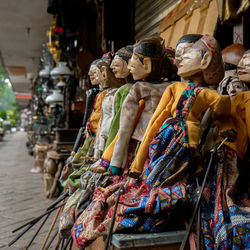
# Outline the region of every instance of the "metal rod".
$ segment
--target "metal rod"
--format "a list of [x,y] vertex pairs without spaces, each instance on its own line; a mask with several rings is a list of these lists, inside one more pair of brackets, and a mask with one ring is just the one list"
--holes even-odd
[[[73,237],[70,243],[69,250],[71,250],[73,245]],[[71,237],[72,237],[72,236],[71,235]]]
[[37,223],[40,219],[49,213],[50,213],[57,209],[65,204],[65,203],[62,204],[56,207],[52,208],[49,210],[44,211],[41,215],[32,220],[17,228],[12,231],[12,233],[14,233],[19,230],[23,228],[28,225]]
[[124,185],[120,186],[120,188],[119,188],[117,197],[116,202],[114,208],[113,214],[112,216],[111,223],[107,237],[104,250],[108,250],[110,241],[112,234],[113,229],[115,221],[116,213],[120,197],[120,196],[123,191],[124,186],[122,186]]
[[[12,240],[8,245],[9,246],[11,246],[13,244],[20,238],[35,225],[42,217],[48,214],[49,214],[55,210],[65,205],[65,203],[62,204],[50,210],[43,214],[43,216],[40,216],[40,218],[34,221],[34,222],[27,225],[26,225],[27,227]],[[23,225],[22,227],[24,227]]]
[[228,137],[226,137],[219,145],[217,148],[217,152],[219,150],[224,143],[225,142],[227,141]]
[[51,213],[49,213],[45,218],[43,222],[41,224],[36,232],[30,241],[26,248],[26,250],[28,250],[28,248],[29,248],[36,237],[45,223],[49,217]]
[[65,244],[61,250],[67,250],[67,248],[69,244],[70,243],[74,240],[73,239],[71,235],[70,236],[65,243]]
[[214,160],[214,158],[217,153],[217,149],[215,147],[212,151],[211,149],[211,155],[209,163],[207,168],[206,171],[202,184],[197,201],[195,205],[194,211],[191,218],[187,231],[180,247],[180,250],[184,250],[185,246],[191,231],[191,229],[193,225],[194,220],[199,206],[202,194],[208,177],[208,175],[210,171],[212,164]]
[[35,225],[33,224],[29,224],[31,225],[27,225],[25,229],[14,238],[8,245],[10,247],[12,245],[20,238],[29,230]]
[[62,238],[61,243],[61,249],[60,247],[61,250],[64,249],[64,244],[65,240],[66,239]]
[[45,210],[49,210],[55,206],[63,200],[69,196],[69,192],[67,190],[66,192],[62,194]]

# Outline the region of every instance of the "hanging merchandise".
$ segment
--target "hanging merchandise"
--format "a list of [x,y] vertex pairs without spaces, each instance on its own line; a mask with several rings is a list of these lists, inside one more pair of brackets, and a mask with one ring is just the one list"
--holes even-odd
[[59,82],[55,85],[59,88],[64,88],[66,86],[66,82],[61,79],[62,80],[58,81]]
[[53,19],[53,23],[52,24],[49,28],[49,29],[46,33],[47,41],[46,43],[48,48],[52,55],[55,62],[58,62],[60,60],[62,52],[62,50],[60,46],[59,38],[55,31],[56,27],[56,17],[57,19],[56,15]]
[[63,95],[60,92],[60,90],[57,90],[55,89],[51,91],[54,92],[50,95],[46,97],[45,102],[48,104],[57,104],[55,103],[62,104],[64,100],[64,99]]
[[250,5],[250,1],[248,0],[236,1],[228,0],[217,0],[217,4],[219,13],[219,17],[222,24],[225,24],[230,25],[235,23],[240,19],[241,15],[247,15],[247,11],[249,11]]
[[40,70],[38,76],[39,74],[39,77],[47,79],[48,77],[49,79],[50,73],[50,66],[49,65],[45,65],[44,69]]
[[245,12],[249,11],[250,7],[250,1],[248,0],[242,0],[240,6],[237,11],[237,15],[241,15],[247,13]]
[[74,74],[67,66],[67,62],[58,61],[57,66],[51,70],[50,74],[53,80],[54,79],[58,79],[60,76],[65,78],[67,79]]

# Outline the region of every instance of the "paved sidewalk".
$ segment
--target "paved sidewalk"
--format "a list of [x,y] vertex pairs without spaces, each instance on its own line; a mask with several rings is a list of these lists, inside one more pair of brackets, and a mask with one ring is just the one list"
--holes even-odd
[[[43,185],[42,174],[36,174],[30,173],[30,170],[33,166],[34,162],[34,158],[28,154],[28,151],[25,145],[26,141],[26,132],[15,132],[10,134],[6,134],[3,141],[0,141],[0,220],[0,249],[12,250],[25,249],[31,239],[42,221],[41,221],[9,248],[8,244],[19,232],[12,234],[11,231],[21,225],[33,218],[37,217],[43,210],[53,202],[53,200],[46,199],[43,193]],[[55,211],[50,217],[29,249],[39,250],[55,215]],[[56,243],[56,239],[50,249],[54,249]]]

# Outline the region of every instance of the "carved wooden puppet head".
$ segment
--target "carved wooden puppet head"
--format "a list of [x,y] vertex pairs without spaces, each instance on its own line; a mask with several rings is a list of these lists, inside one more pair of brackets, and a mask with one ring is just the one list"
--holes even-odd
[[224,65],[225,73],[223,80],[220,83],[217,89],[217,91],[221,94],[229,94],[232,99],[237,93],[244,91],[245,87],[243,83],[241,82],[237,73],[237,66],[243,55],[245,50],[243,46],[244,45],[239,44],[235,43],[237,44],[232,44],[222,50],[222,57]]
[[238,65],[237,71],[240,79],[241,81],[247,83],[249,86],[250,82],[250,50],[247,50],[244,54],[240,61]]
[[185,48],[184,52],[178,59],[178,75],[182,77],[186,80],[189,80],[193,82],[198,84],[203,83],[214,86],[217,86],[222,79],[224,75],[224,70],[221,53],[220,47],[218,43],[214,37],[207,35],[203,36],[190,47]]
[[244,91],[247,91],[248,90],[248,86],[243,82],[240,81],[239,78],[232,78],[232,80],[228,83],[227,88],[227,93],[230,97],[231,99],[237,95],[238,94]]
[[151,37],[139,41],[134,45],[133,54],[130,62],[128,67],[132,75],[134,80],[158,81],[160,81],[163,76],[170,79],[176,76],[176,72],[177,70],[173,63],[168,56],[169,56],[170,50],[166,54],[166,50],[163,44],[165,42],[159,37]]
[[183,36],[178,40],[176,47],[175,56],[175,64],[176,64],[178,68],[178,65],[179,63],[182,58],[182,56],[188,48],[192,46],[193,44],[194,43],[199,40],[202,36],[203,35],[197,34],[188,34]]
[[116,78],[125,78],[129,76],[131,74],[128,68],[128,64],[132,56],[133,51],[133,47],[132,45],[128,45],[128,46],[122,48],[117,51],[113,60],[112,61],[111,66],[110,66]]
[[119,79],[114,76],[114,74],[111,69],[109,64],[104,60],[100,60],[97,64],[96,76],[100,83],[103,89],[112,88],[117,88],[121,86],[125,83],[124,79]]
[[97,59],[93,61],[90,66],[88,74],[89,77],[92,85],[97,85],[101,83],[97,80],[96,75],[96,71],[97,67],[96,65],[100,59]]

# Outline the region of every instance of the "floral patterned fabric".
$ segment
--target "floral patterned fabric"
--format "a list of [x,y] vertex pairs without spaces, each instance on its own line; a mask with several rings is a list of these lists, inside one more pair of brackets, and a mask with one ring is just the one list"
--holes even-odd
[[[150,145],[148,159],[145,164],[142,178],[138,180],[133,180],[125,184],[124,193],[121,195],[115,219],[114,231],[124,229],[128,229],[132,232],[158,232],[165,229],[169,217],[179,201],[185,201],[186,197],[186,173],[188,166],[190,154],[190,150],[184,146],[184,138],[185,134],[180,124],[180,119],[170,119],[165,122]],[[118,188],[126,182],[126,177],[119,182],[104,189],[98,191],[98,195],[94,195],[93,201],[84,212],[80,215],[71,231],[72,236],[77,246],[81,248],[87,247],[90,243],[103,234],[107,234],[110,226],[117,194]],[[185,94],[186,97],[181,100],[184,109],[191,109],[193,98],[199,93],[200,87],[194,88],[187,87],[192,93],[191,95]],[[182,102],[185,98],[186,102]]]
[[195,98],[197,94],[203,87],[198,85],[198,86],[191,82],[189,84],[182,94],[177,106],[176,111],[176,117],[180,120],[180,124],[184,134],[184,143],[187,143],[188,145],[188,137],[186,119],[189,113],[188,111],[189,111],[193,104],[195,100]]

